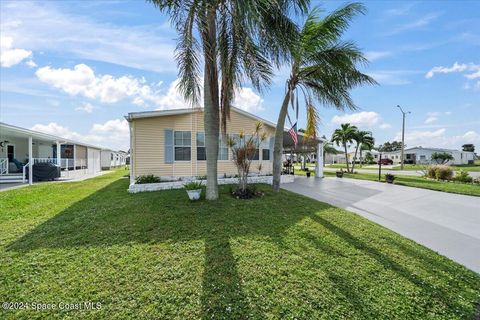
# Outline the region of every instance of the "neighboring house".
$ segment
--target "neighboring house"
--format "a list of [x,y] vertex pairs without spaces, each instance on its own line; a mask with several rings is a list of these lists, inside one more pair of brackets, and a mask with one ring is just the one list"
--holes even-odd
[[104,170],[110,170],[110,169],[126,165],[126,162],[128,154],[126,152],[122,151],[115,151],[108,149],[103,149],[101,152],[101,169]]
[[456,165],[465,164],[474,164],[475,156],[474,152],[470,152],[450,149],[434,148],[413,147],[405,149],[405,161],[407,162],[419,164],[431,164],[432,162],[431,157],[434,152],[443,153],[443,152],[451,154],[453,156],[454,160],[447,162],[447,164],[452,164]]
[[[130,126],[130,165],[131,182],[133,183],[136,177],[144,175],[155,175],[163,178],[174,179],[181,177],[206,176],[206,159],[203,109],[197,108],[189,108],[181,109],[129,113],[126,117]],[[251,134],[254,130],[258,121],[263,123],[263,130],[266,134],[266,139],[258,145],[258,149],[251,166],[251,173],[268,173],[272,173],[273,147],[275,124],[237,108],[232,108],[227,126],[227,134],[237,140],[238,134],[242,132],[247,135]],[[219,177],[226,175],[237,175],[237,169],[232,160],[232,154],[222,136],[219,141],[218,172]],[[257,169],[261,163],[261,172]]]
[[[31,171],[34,164],[42,162],[48,162],[58,164],[63,171],[77,171],[78,174],[92,174],[100,171],[100,156],[101,148],[96,146],[78,142],[60,137],[18,127],[4,123],[0,123],[0,183],[15,182],[25,182],[25,177],[30,167]],[[33,183],[30,179],[29,183]]]
[[[470,152],[451,149],[435,148],[413,147],[411,148],[406,148],[404,151],[405,163],[410,164],[430,164],[434,163],[431,159],[432,154],[436,152],[441,153],[445,152],[451,154],[455,159],[446,163],[455,165],[466,164],[474,164],[475,156],[474,152]],[[393,152],[382,152],[382,158],[387,158],[392,160],[394,164],[401,164],[401,151],[400,150]],[[371,151],[375,161],[379,161],[379,153],[376,151]]]

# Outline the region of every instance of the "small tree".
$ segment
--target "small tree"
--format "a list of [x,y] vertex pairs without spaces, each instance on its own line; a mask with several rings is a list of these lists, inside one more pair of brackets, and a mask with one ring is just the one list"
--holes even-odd
[[452,154],[445,152],[436,152],[431,155],[431,160],[436,162],[438,164],[444,164],[449,161],[452,160],[454,160],[454,158],[452,155]]
[[228,137],[227,142],[228,146],[232,152],[234,165],[237,167],[239,181],[238,186],[237,195],[242,198],[249,198],[248,185],[248,176],[250,171],[250,167],[258,148],[259,144],[266,139],[266,133],[261,131],[263,126],[261,122],[257,122],[254,132],[250,135],[245,135],[244,132],[240,132],[237,139],[231,136]]
[[475,150],[475,146],[472,144],[466,144],[462,145],[462,150],[466,152],[474,152]]
[[365,160],[364,158],[365,163],[370,163],[374,162],[374,158],[371,152],[367,152],[365,156]]

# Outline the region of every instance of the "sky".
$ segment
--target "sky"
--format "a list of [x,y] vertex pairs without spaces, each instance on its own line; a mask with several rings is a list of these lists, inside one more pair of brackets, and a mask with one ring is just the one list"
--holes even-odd
[[[145,1],[10,1],[0,0],[1,65],[0,70],[0,121],[7,123],[115,149],[128,150],[128,124],[124,118],[129,112],[182,108],[188,106],[176,90],[177,70],[175,59],[176,32],[171,26],[167,16]],[[346,121],[373,133],[377,144],[401,138],[402,116],[397,105],[410,112],[406,119],[406,146],[441,147],[459,149],[464,143],[474,143],[480,151],[480,1],[364,1],[368,13],[355,19],[342,39],[355,42],[371,62],[361,70],[376,79],[379,85],[355,88],[351,93],[358,110],[343,112],[317,104],[321,120],[319,132],[329,138],[335,128]],[[284,66],[276,72],[271,86],[260,94],[247,85],[237,90],[233,105],[276,123],[283,96],[288,67]],[[341,6],[344,2],[330,1],[314,1],[311,6],[320,6],[326,14]],[[298,120],[298,128],[305,127],[305,113],[301,109]]]

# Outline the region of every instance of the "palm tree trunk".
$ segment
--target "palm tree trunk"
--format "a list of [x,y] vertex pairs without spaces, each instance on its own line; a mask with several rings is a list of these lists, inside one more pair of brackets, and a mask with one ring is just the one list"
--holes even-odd
[[208,13],[208,23],[206,32],[203,35],[203,47],[205,60],[204,73],[204,122],[205,138],[207,171],[206,200],[214,200],[218,199],[218,180],[217,167],[219,140],[219,102],[218,73],[216,59],[216,30],[215,11],[212,7]]
[[359,147],[359,144],[357,144],[354,157],[352,165],[352,173],[354,172],[354,168],[356,160]]
[[347,145],[348,144],[344,143],[345,156],[347,169],[347,172],[350,172],[349,165],[347,150]]
[[286,94],[284,99],[282,105],[279,115],[276,127],[275,136],[273,158],[273,192],[279,192],[280,188],[281,173],[282,165],[283,136],[284,130],[285,119],[287,115],[291,92],[289,88]]

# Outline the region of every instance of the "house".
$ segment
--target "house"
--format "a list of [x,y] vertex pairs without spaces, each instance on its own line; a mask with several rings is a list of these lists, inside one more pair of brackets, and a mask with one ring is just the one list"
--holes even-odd
[[[0,183],[19,182],[26,182],[26,172],[33,172],[33,165],[42,162],[49,162],[60,166],[62,171],[72,175],[93,174],[100,171],[100,156],[101,148],[97,146],[87,144],[56,136],[35,131],[19,127],[4,123],[0,123]],[[28,175],[30,185],[32,182],[32,175]]]
[[[206,176],[206,158],[203,108],[188,108],[159,111],[136,112],[130,113],[125,118],[129,121],[130,131],[130,177],[132,185],[137,177],[145,175],[154,175],[166,179],[178,179],[184,177]],[[252,162],[251,173],[267,174],[272,172],[273,152],[275,128],[275,124],[240,109],[232,107],[229,119],[227,123],[227,134],[235,139],[242,132],[247,135],[254,131],[258,121],[263,123],[263,130],[266,134],[266,139],[258,145],[258,149]],[[232,154],[222,136],[219,141],[218,172],[219,177],[235,175],[238,171],[232,160]],[[288,143],[293,144],[287,132],[284,136],[284,148]]]
[[451,149],[435,148],[411,147],[413,148],[408,148],[404,151],[406,163],[423,164],[429,164],[434,163],[431,159],[432,154],[437,153],[448,153],[452,155],[454,159],[446,163],[449,164],[457,165],[468,164],[473,164],[475,159],[475,152],[470,152]]
[[[431,164],[436,162],[431,160],[432,153],[448,153],[453,156],[454,160],[448,161],[447,164],[454,165],[469,164],[473,164],[475,159],[475,152],[470,152],[451,149],[437,148],[412,147],[404,149],[405,164]],[[394,164],[401,164],[401,149],[393,152],[382,152],[382,158],[387,158],[392,160]],[[376,151],[372,151],[372,154],[376,163],[379,159],[379,153]]]
[[102,149],[101,152],[101,169],[104,170],[110,170],[110,169],[126,165],[127,155],[128,155],[126,152],[122,151],[115,151],[108,149]]

